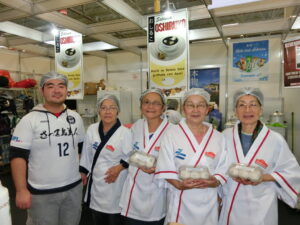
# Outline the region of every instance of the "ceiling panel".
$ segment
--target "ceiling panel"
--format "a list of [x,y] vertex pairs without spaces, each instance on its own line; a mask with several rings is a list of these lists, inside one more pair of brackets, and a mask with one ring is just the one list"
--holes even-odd
[[136,37],[146,36],[146,34],[147,34],[145,30],[139,29],[141,30],[134,30],[118,32],[114,32],[110,33],[110,34],[119,39],[131,38]]
[[275,10],[270,10],[260,11],[249,13],[238,14],[230,16],[225,16],[219,17],[217,18],[221,25],[237,23],[245,23],[270,20],[278,19],[282,19],[284,16],[284,9],[273,9]]
[[[131,51],[135,53],[140,52],[138,47],[145,47],[146,43],[146,27],[145,23],[147,15],[154,14],[154,9],[153,0],[68,0],[0,0],[0,20],[4,22],[9,21],[22,26],[36,30],[44,34],[49,33],[51,29],[55,26],[62,29],[72,29],[83,34],[83,42],[87,43],[103,41],[123,49]],[[167,7],[168,1],[170,9],[176,9],[189,8],[190,16],[189,27],[191,40],[209,40],[213,38],[235,38],[250,37],[279,34],[296,33],[300,34],[300,29],[291,31],[290,28],[295,18],[300,12],[300,0],[265,0],[258,3],[252,3],[221,8],[208,11],[203,0],[160,0],[162,13]],[[32,44],[37,39],[30,39],[25,35],[23,37],[10,34],[16,32],[1,28],[0,35],[10,45],[19,45]],[[216,25],[219,28],[220,32],[216,29]],[[205,0],[207,4],[211,0]],[[41,44],[42,47],[46,45]]]
[[[154,1],[146,0],[124,0],[124,2],[125,2],[140,13],[140,14],[144,15],[153,14],[154,12]],[[203,5],[203,1],[201,0],[169,0],[170,5],[168,6],[172,9],[177,9],[187,8],[200,5]],[[161,11],[162,11],[166,10],[167,6],[167,1],[165,0],[161,0]]]
[[67,9],[67,16],[80,21],[81,22],[87,24],[91,24],[101,22],[105,22],[119,19],[123,19],[125,18],[113,10],[103,4],[99,2],[94,2],[96,3],[92,3],[74,7]]

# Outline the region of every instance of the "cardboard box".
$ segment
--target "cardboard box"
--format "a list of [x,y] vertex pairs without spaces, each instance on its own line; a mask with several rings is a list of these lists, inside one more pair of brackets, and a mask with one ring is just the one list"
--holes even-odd
[[90,82],[86,82],[85,84],[84,82],[84,91],[85,95],[96,95],[98,90],[99,84],[99,83]]

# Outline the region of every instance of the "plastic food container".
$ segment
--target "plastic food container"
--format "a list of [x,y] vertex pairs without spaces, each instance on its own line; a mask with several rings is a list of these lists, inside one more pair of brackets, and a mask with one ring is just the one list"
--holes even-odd
[[156,157],[152,155],[144,153],[145,152],[136,151],[132,153],[129,158],[129,164],[134,166],[137,167],[142,167],[151,168],[156,166]]
[[188,179],[209,179],[210,175],[208,168],[203,166],[195,167],[187,166],[183,166],[179,168],[179,178],[183,180]]
[[258,182],[260,181],[263,174],[263,172],[259,167],[253,166],[248,167],[246,164],[238,163],[233,163],[229,168],[227,174],[233,178],[238,178],[247,179],[253,182]]

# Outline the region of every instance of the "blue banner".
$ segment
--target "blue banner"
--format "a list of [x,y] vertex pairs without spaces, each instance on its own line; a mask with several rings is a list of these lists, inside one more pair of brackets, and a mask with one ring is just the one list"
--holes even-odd
[[211,102],[215,102],[219,105],[219,94],[220,74],[220,68],[209,68],[207,69],[191,69],[190,72],[190,78],[189,87],[192,88],[203,88],[210,93],[211,97]]
[[232,65],[232,69],[233,81],[237,82],[248,81],[257,81],[259,80],[264,81],[268,80],[268,73],[269,51],[269,43],[267,39],[262,41],[247,42],[237,43],[233,43]]

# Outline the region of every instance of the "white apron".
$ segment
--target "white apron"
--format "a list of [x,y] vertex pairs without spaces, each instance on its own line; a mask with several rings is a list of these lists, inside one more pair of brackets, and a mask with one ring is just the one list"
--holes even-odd
[[281,135],[275,132],[270,130],[264,125],[258,136],[255,140],[246,156],[244,156],[238,132],[238,125],[236,124],[234,128],[227,129],[224,132],[227,142],[227,153],[225,161],[229,167],[233,162],[245,163],[250,166],[252,165],[260,167],[265,173],[270,174],[275,178],[276,182],[264,182],[255,186],[251,185],[246,185],[240,184],[229,178],[227,184],[223,186],[223,204],[219,224],[222,225],[274,225],[278,224],[277,202],[277,198],[282,198],[288,204],[294,208],[297,200],[297,194],[300,189],[300,167],[292,153],[290,151],[287,144]]
[[[104,181],[106,171],[113,166],[120,164],[120,159],[127,160],[129,152],[132,150],[131,143],[131,133],[129,129],[121,125],[110,138],[101,151],[96,162],[93,172],[93,181],[91,189],[91,193],[90,208],[101,212],[113,214],[122,212],[119,204],[122,188],[127,175],[127,169],[121,171],[116,181],[109,184]],[[101,141],[98,131],[99,123],[94,123],[88,128],[84,144],[80,162],[80,166],[83,167],[90,172],[95,152]],[[87,192],[84,199],[87,200]]]
[[[179,168],[182,166],[204,166],[208,167],[210,174],[214,175],[225,146],[224,136],[219,132],[213,129],[211,125],[207,123],[204,124],[210,127],[209,128],[199,145],[183,118],[178,126],[171,129],[168,129],[162,141],[161,149],[159,156],[155,177],[160,180],[161,185],[165,179],[175,179],[179,180],[178,176]],[[168,205],[168,211],[165,223],[174,222],[186,225],[197,225],[201,224],[206,225],[216,225],[218,218],[217,188],[193,189],[182,191],[177,189],[172,185],[165,182],[163,183],[169,187],[169,195],[170,201]],[[219,182],[225,183],[223,179],[220,175],[215,177],[221,181]]]
[[[166,205],[166,189],[158,187],[158,186],[154,181],[154,174],[148,174],[133,166],[129,166],[129,172],[123,188],[120,205],[122,209],[121,214],[127,217],[144,221],[157,221],[165,217]],[[160,144],[162,135],[169,124],[166,117],[153,135],[149,141],[149,135],[147,121],[143,119],[138,120],[132,127],[133,139],[133,149],[136,151],[141,151],[158,157],[158,153],[160,150]]]

